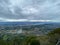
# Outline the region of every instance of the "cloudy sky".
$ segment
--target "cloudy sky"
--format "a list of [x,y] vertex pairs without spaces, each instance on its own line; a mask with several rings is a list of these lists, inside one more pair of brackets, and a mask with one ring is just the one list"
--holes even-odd
[[60,0],[0,0],[0,22],[5,21],[44,21],[42,22],[47,21],[53,21],[60,22]]

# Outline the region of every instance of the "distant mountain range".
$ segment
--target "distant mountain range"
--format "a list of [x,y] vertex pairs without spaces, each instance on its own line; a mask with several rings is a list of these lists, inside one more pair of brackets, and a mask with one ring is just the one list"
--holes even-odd
[[0,22],[0,25],[36,25],[47,24],[60,24],[60,23],[52,22]]

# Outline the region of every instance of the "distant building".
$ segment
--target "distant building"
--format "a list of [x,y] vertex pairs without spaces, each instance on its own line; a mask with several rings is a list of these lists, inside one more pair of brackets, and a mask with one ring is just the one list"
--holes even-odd
[[21,29],[19,30],[17,30],[17,32],[18,34],[23,33],[23,30]]

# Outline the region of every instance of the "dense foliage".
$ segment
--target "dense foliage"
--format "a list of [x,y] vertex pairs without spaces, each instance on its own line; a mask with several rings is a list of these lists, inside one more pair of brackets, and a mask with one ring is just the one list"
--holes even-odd
[[14,36],[9,34],[4,34],[0,35],[0,45],[56,45],[57,42],[60,38],[60,28],[58,28],[50,32],[46,35],[39,36],[27,35],[19,35],[21,34],[17,35]]

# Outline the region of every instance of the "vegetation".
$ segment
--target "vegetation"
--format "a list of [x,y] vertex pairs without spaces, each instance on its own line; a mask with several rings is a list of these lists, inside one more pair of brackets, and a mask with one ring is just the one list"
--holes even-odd
[[56,45],[57,42],[60,38],[60,28],[58,28],[50,32],[46,35],[39,36],[27,35],[29,36],[25,35],[17,35],[13,36],[13,35],[4,34],[0,36],[0,45]]
[[49,33],[48,33],[50,44],[51,45],[56,45],[56,44],[60,38],[60,28],[58,28],[54,30]]

